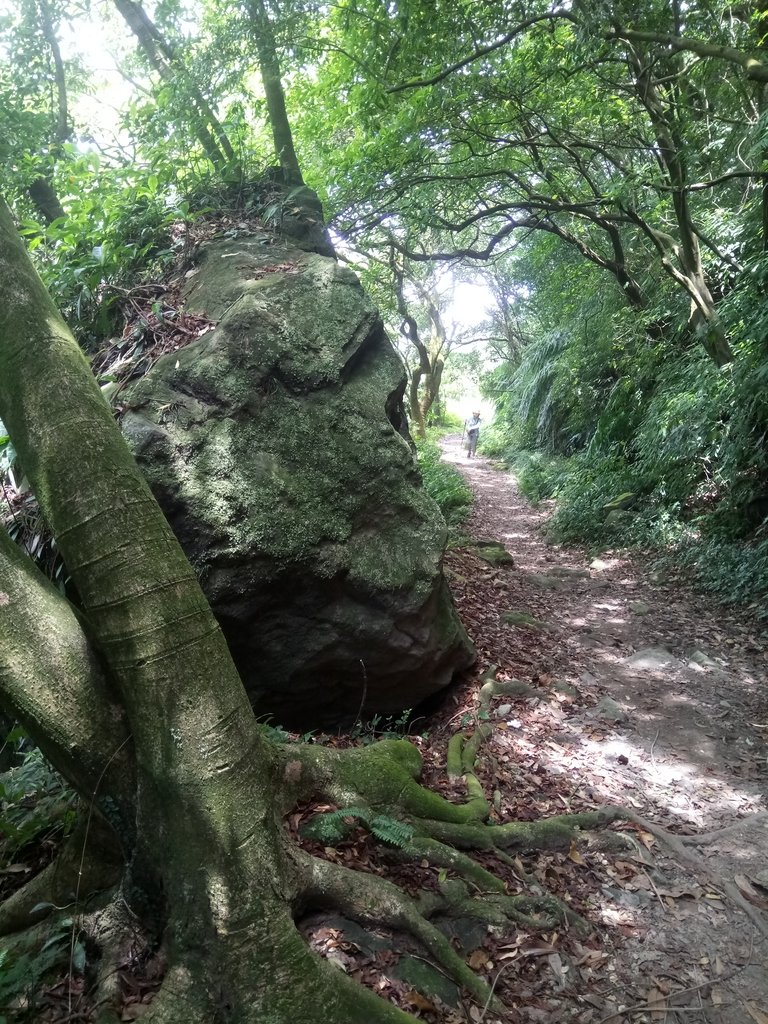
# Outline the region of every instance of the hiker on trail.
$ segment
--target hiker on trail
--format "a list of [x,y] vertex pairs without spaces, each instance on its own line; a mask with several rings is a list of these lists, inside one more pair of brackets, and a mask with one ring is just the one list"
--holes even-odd
[[464,427],[467,438],[468,458],[475,456],[479,437],[479,433],[481,421],[479,412],[473,412],[468,420],[465,421]]

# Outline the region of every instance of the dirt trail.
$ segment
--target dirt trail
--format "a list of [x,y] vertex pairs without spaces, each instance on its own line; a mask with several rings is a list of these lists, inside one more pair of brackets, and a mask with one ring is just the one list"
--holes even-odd
[[[535,767],[543,787],[559,776],[563,805],[585,800],[620,803],[676,834],[725,831],[691,848],[686,858],[647,837],[648,864],[585,859],[584,868],[600,875],[600,897],[593,909],[605,925],[602,963],[571,964],[552,990],[554,995],[521,1012],[524,1021],[685,1021],[689,1024],[768,1024],[768,819],[766,798],[768,721],[767,630],[743,611],[729,611],[671,579],[660,578],[644,560],[617,552],[594,559],[584,552],[548,543],[541,531],[552,509],[532,506],[521,495],[511,474],[497,470],[486,458],[467,459],[457,436],[444,441],[444,458],[462,472],[477,497],[466,531],[473,540],[500,541],[514,559],[513,565],[490,562],[471,542],[447,555],[446,568],[460,611],[478,648],[480,671],[494,663],[504,675],[532,682],[547,691],[550,699],[520,701],[498,708],[492,759]],[[578,981],[592,983],[593,999],[586,998]]]

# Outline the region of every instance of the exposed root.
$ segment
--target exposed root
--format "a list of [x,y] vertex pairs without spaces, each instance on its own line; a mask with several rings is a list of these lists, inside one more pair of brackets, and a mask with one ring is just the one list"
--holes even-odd
[[414,823],[418,832],[444,843],[461,849],[476,850],[512,850],[523,851],[568,849],[569,845],[584,831],[603,827],[611,822],[627,817],[622,808],[607,807],[596,811],[555,816],[530,822],[519,821],[498,825],[487,825],[482,823],[460,824],[432,819],[422,819]]
[[383,813],[418,819],[425,818],[463,824],[481,821],[488,817],[489,809],[484,797],[458,805],[417,783],[422,770],[421,754],[413,744],[404,740],[383,740],[371,746],[341,750],[318,746],[298,745],[285,751],[286,761],[283,781],[287,784],[285,810],[289,810],[298,800],[317,796],[341,807],[363,804]]
[[101,909],[85,915],[80,919],[80,927],[90,946],[99,952],[96,967],[95,989],[98,1008],[96,1024],[109,1024],[119,1018],[122,991],[120,971],[137,951],[147,947],[147,937],[139,921],[130,909],[119,888]]
[[491,665],[481,677],[481,687],[479,693],[479,701],[481,710],[486,712],[490,711],[491,702],[494,697],[535,697],[542,699],[544,695],[541,691],[517,679],[505,680],[496,680],[495,676],[497,669],[497,665]]
[[[464,961],[454,950],[447,938],[427,920],[419,905],[394,885],[384,879],[348,869],[330,862],[307,857],[309,878],[304,897],[313,905],[333,908],[354,919],[407,932],[417,939],[445,971],[460,985],[467,989],[480,1004],[484,1005],[491,995],[489,986]],[[501,1005],[494,1000],[495,1007],[500,1009]]]
[[677,837],[687,846],[694,845],[705,845],[716,842],[722,837],[751,827],[756,824],[768,820],[768,811],[760,811],[737,820],[732,824],[721,829],[693,835],[685,835]]
[[7,935],[26,928],[54,913],[72,908],[78,900],[85,902],[92,894],[114,886],[119,879],[121,868],[117,846],[112,836],[104,826],[95,826],[91,822],[91,838],[85,851],[83,845],[86,841],[84,822],[63,843],[56,859],[0,905],[0,935]]
[[441,885],[441,892],[455,916],[468,916],[487,921],[490,925],[506,925],[512,922],[535,931],[551,930],[564,924],[574,925],[581,932],[590,931],[586,921],[555,897],[548,895],[530,895],[526,894],[512,895],[493,893],[479,898],[471,896],[462,882],[454,880]]
[[[447,776],[452,782],[463,777],[467,787],[468,798],[467,805],[476,810],[476,820],[484,820],[490,815],[490,807],[475,772],[477,760],[481,746],[494,733],[491,723],[478,721],[472,734],[468,739],[460,732],[454,734],[448,743],[446,764]],[[503,681],[496,680],[495,676],[497,668],[494,664],[482,676],[482,684],[479,694],[480,714],[487,716],[490,711],[492,699],[497,696],[541,696],[541,692],[516,679]]]
[[474,887],[479,893],[506,892],[506,887],[502,881],[467,855],[452,847],[430,838],[417,836],[413,838],[406,850],[398,851],[398,855],[414,860],[426,859],[433,865],[453,871]]
[[157,994],[152,1001],[149,1010],[142,1019],[150,1024],[195,1024],[208,1024],[212,1019],[216,1020],[215,1012],[211,1006],[200,972],[194,970],[184,962],[174,965],[169,969]]
[[[723,833],[742,826],[749,819],[745,819],[723,830],[698,836],[682,836],[671,833],[625,808],[617,808],[619,816],[638,825],[659,840],[682,864],[686,865],[692,870],[712,888],[721,891],[746,914],[764,937],[768,939],[768,919],[764,913],[746,899],[735,884],[718,876],[713,876],[705,860],[694,850],[689,847],[693,845],[703,845],[707,842],[714,841]],[[751,820],[761,820],[764,814],[753,815]]]

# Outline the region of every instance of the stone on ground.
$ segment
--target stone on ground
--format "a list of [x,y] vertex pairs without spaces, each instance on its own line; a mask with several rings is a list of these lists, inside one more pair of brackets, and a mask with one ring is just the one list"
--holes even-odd
[[626,665],[632,669],[642,671],[659,671],[676,665],[678,660],[670,651],[662,647],[648,647],[636,652],[625,660]]
[[472,663],[473,649],[457,617],[440,568],[447,531],[438,509],[424,490],[403,426],[404,371],[375,309],[352,272],[326,256],[302,250],[261,231],[244,237],[215,240],[201,247],[197,272],[186,284],[187,310],[218,320],[217,328],[181,350],[165,356],[128,392],[123,427],[151,487],[195,569],[224,632],[257,713],[272,714],[283,725],[322,725],[410,707],[449,684],[455,672]]

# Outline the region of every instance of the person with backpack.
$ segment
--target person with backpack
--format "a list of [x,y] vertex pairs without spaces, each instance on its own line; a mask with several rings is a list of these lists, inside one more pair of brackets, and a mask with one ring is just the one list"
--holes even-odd
[[465,421],[465,431],[467,438],[468,458],[475,457],[478,442],[481,420],[479,412],[473,412],[468,420]]

